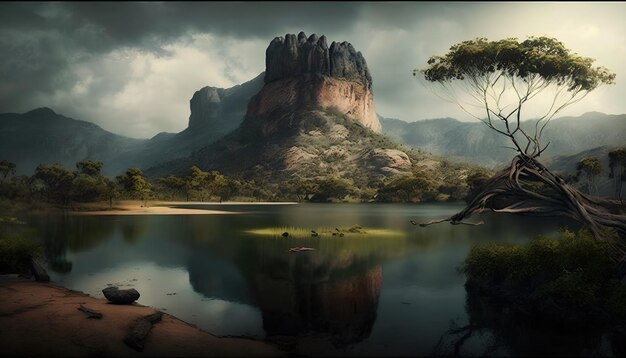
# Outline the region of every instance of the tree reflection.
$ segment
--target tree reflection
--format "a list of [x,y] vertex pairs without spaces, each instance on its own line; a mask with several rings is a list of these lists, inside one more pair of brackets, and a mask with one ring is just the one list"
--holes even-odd
[[68,215],[60,216],[56,215],[40,216],[31,219],[32,226],[36,228],[42,240],[44,249],[44,254],[48,268],[57,273],[69,273],[72,269],[72,263],[66,259],[67,251],[82,252],[97,246],[105,240],[112,232],[115,226],[96,217],[85,218]]
[[601,325],[593,325],[588,322],[575,325],[549,321],[538,315],[532,314],[523,307],[482,293],[477,290],[466,287],[467,294],[466,305],[469,320],[468,324],[461,326],[452,321],[449,330],[445,332],[434,349],[433,355],[476,355],[487,356],[491,355],[534,356],[548,356],[552,355],[567,356],[600,356],[615,355],[620,356],[624,354],[624,341],[625,335]]

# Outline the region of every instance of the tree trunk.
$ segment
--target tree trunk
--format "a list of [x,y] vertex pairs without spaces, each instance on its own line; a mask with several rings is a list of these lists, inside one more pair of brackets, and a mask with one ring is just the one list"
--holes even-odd
[[[575,220],[588,227],[597,239],[607,241],[612,248],[612,258],[619,262],[626,261],[626,250],[622,241],[626,234],[626,216],[620,214],[621,206],[619,201],[605,199],[584,194],[573,187],[565,183],[562,178],[552,173],[534,158],[526,155],[517,155],[512,161],[510,166],[494,175],[487,184],[484,189],[475,196],[462,211],[448,218],[442,219],[420,224],[422,226],[448,221],[452,224],[463,224],[478,225],[482,223],[472,224],[462,221],[473,215],[486,211],[524,214],[538,216],[564,216]],[[618,235],[610,233],[614,230]]]

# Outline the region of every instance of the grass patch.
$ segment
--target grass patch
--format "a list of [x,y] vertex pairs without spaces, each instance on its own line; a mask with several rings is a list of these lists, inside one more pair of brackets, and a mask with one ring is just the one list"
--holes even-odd
[[473,246],[461,269],[467,276],[469,286],[497,288],[501,292],[508,292],[510,296],[525,297],[538,306],[546,306],[546,302],[555,302],[558,308],[568,311],[599,308],[614,317],[626,318],[626,286],[619,282],[616,275],[616,267],[609,257],[609,248],[606,243],[596,240],[589,232],[582,230],[577,233],[564,230],[556,238],[544,237],[533,239],[523,245],[490,243]]
[[[255,229],[246,231],[248,233],[261,236],[275,238],[294,238],[298,239],[311,238],[345,238],[366,237],[389,238],[399,238],[404,237],[404,233],[400,231],[387,229],[375,228],[364,228],[358,225],[354,225],[348,228],[330,227],[314,228],[313,229],[300,227],[287,226],[264,228]],[[289,234],[283,237],[284,232]]]

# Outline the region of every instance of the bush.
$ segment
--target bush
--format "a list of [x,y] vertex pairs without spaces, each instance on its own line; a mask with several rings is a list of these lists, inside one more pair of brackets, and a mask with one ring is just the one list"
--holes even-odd
[[23,223],[14,218],[4,217],[0,217],[0,272],[7,273],[14,273],[19,271],[20,265],[31,256],[35,256],[39,254],[41,250],[41,244],[33,240],[27,235],[28,231],[23,230]]
[[38,254],[40,250],[40,245],[36,242],[27,238],[19,236],[9,237],[0,238],[0,272],[16,272],[16,270],[20,264],[22,262],[29,257]]
[[496,287],[502,291],[511,293],[512,296],[525,297],[540,301],[552,300],[562,307],[570,307],[599,306],[616,315],[626,317],[626,287],[617,280],[615,274],[616,268],[609,256],[609,248],[607,243],[595,239],[589,232],[582,230],[575,234],[564,229],[557,238],[543,237],[533,239],[524,245],[489,243],[472,247],[461,269],[467,276],[469,285]]

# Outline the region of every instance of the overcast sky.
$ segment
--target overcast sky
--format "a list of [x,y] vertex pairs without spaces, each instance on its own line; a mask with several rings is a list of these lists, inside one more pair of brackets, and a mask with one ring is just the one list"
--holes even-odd
[[454,43],[479,37],[495,40],[507,37],[525,38],[532,35],[556,37],[578,54],[596,59],[596,65],[606,66],[617,74],[617,84],[599,89],[562,114],[575,116],[592,110],[619,115],[626,110],[626,3],[446,3],[438,2],[362,3],[316,2],[246,3],[105,3],[3,3],[0,9],[0,112],[22,112],[45,106],[69,117],[91,121],[112,132],[132,137],[150,137],[162,131],[177,132],[188,126],[189,100],[195,91],[207,85],[226,88],[247,81],[264,71],[266,47],[274,37],[301,31],[327,36],[330,41],[349,41],[364,55],[372,74],[375,105],[379,114],[408,121],[451,116],[461,120],[472,120],[456,107],[439,99],[411,74],[414,68],[423,68],[431,55],[444,54]]

